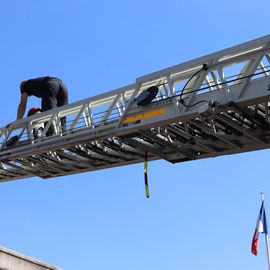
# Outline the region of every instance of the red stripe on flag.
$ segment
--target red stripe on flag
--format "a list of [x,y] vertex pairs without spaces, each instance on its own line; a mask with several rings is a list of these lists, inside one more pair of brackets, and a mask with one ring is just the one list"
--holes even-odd
[[256,257],[258,253],[258,245],[259,241],[258,237],[257,228],[254,233],[254,236],[253,237],[251,250],[252,254],[254,254]]

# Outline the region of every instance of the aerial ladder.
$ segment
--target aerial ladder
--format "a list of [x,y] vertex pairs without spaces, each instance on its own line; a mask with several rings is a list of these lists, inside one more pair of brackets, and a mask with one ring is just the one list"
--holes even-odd
[[[269,148],[270,143],[270,34],[257,39],[211,54],[143,76],[136,79],[135,83],[118,89],[13,122],[9,127],[0,128],[0,182],[37,176],[44,179],[130,164],[144,162],[147,155],[147,160],[163,159],[171,163],[175,163]],[[38,137],[34,136],[34,127],[43,125],[42,135]],[[11,146],[7,143],[16,136],[16,144]],[[62,118],[66,118],[66,126],[61,125]],[[54,132],[48,137],[48,130],[53,128]]]

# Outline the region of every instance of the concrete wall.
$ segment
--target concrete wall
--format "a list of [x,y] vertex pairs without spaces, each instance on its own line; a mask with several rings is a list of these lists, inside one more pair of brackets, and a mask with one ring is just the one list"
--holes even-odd
[[35,259],[16,252],[11,250],[4,247],[0,247],[0,270],[63,270],[59,268],[40,261]]

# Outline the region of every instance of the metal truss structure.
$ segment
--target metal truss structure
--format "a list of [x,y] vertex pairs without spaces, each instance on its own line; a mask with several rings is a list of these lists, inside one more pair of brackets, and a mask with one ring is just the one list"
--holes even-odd
[[[149,160],[163,159],[174,163],[268,148],[270,144],[270,48],[270,35],[224,50],[138,78],[135,83],[119,89],[20,120],[13,122],[10,128],[0,128],[0,181],[4,181],[37,176],[43,178],[48,178],[142,162],[144,161],[144,153],[148,152]],[[137,106],[135,99],[142,92],[152,86],[158,87],[158,94],[150,104],[143,106]],[[41,137],[35,138],[33,131],[37,125],[44,125]],[[14,136],[18,136],[19,140],[13,147],[7,147],[7,141]],[[53,135],[47,136],[49,129],[53,129]],[[62,118],[66,118],[66,125],[61,124]],[[206,64],[208,68],[201,69]]]

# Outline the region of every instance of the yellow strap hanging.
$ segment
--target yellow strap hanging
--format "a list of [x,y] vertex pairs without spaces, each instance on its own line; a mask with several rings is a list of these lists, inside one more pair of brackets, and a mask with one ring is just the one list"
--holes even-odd
[[145,154],[144,167],[144,173],[145,187],[146,197],[149,198],[150,196],[148,184],[148,153],[146,150]]

